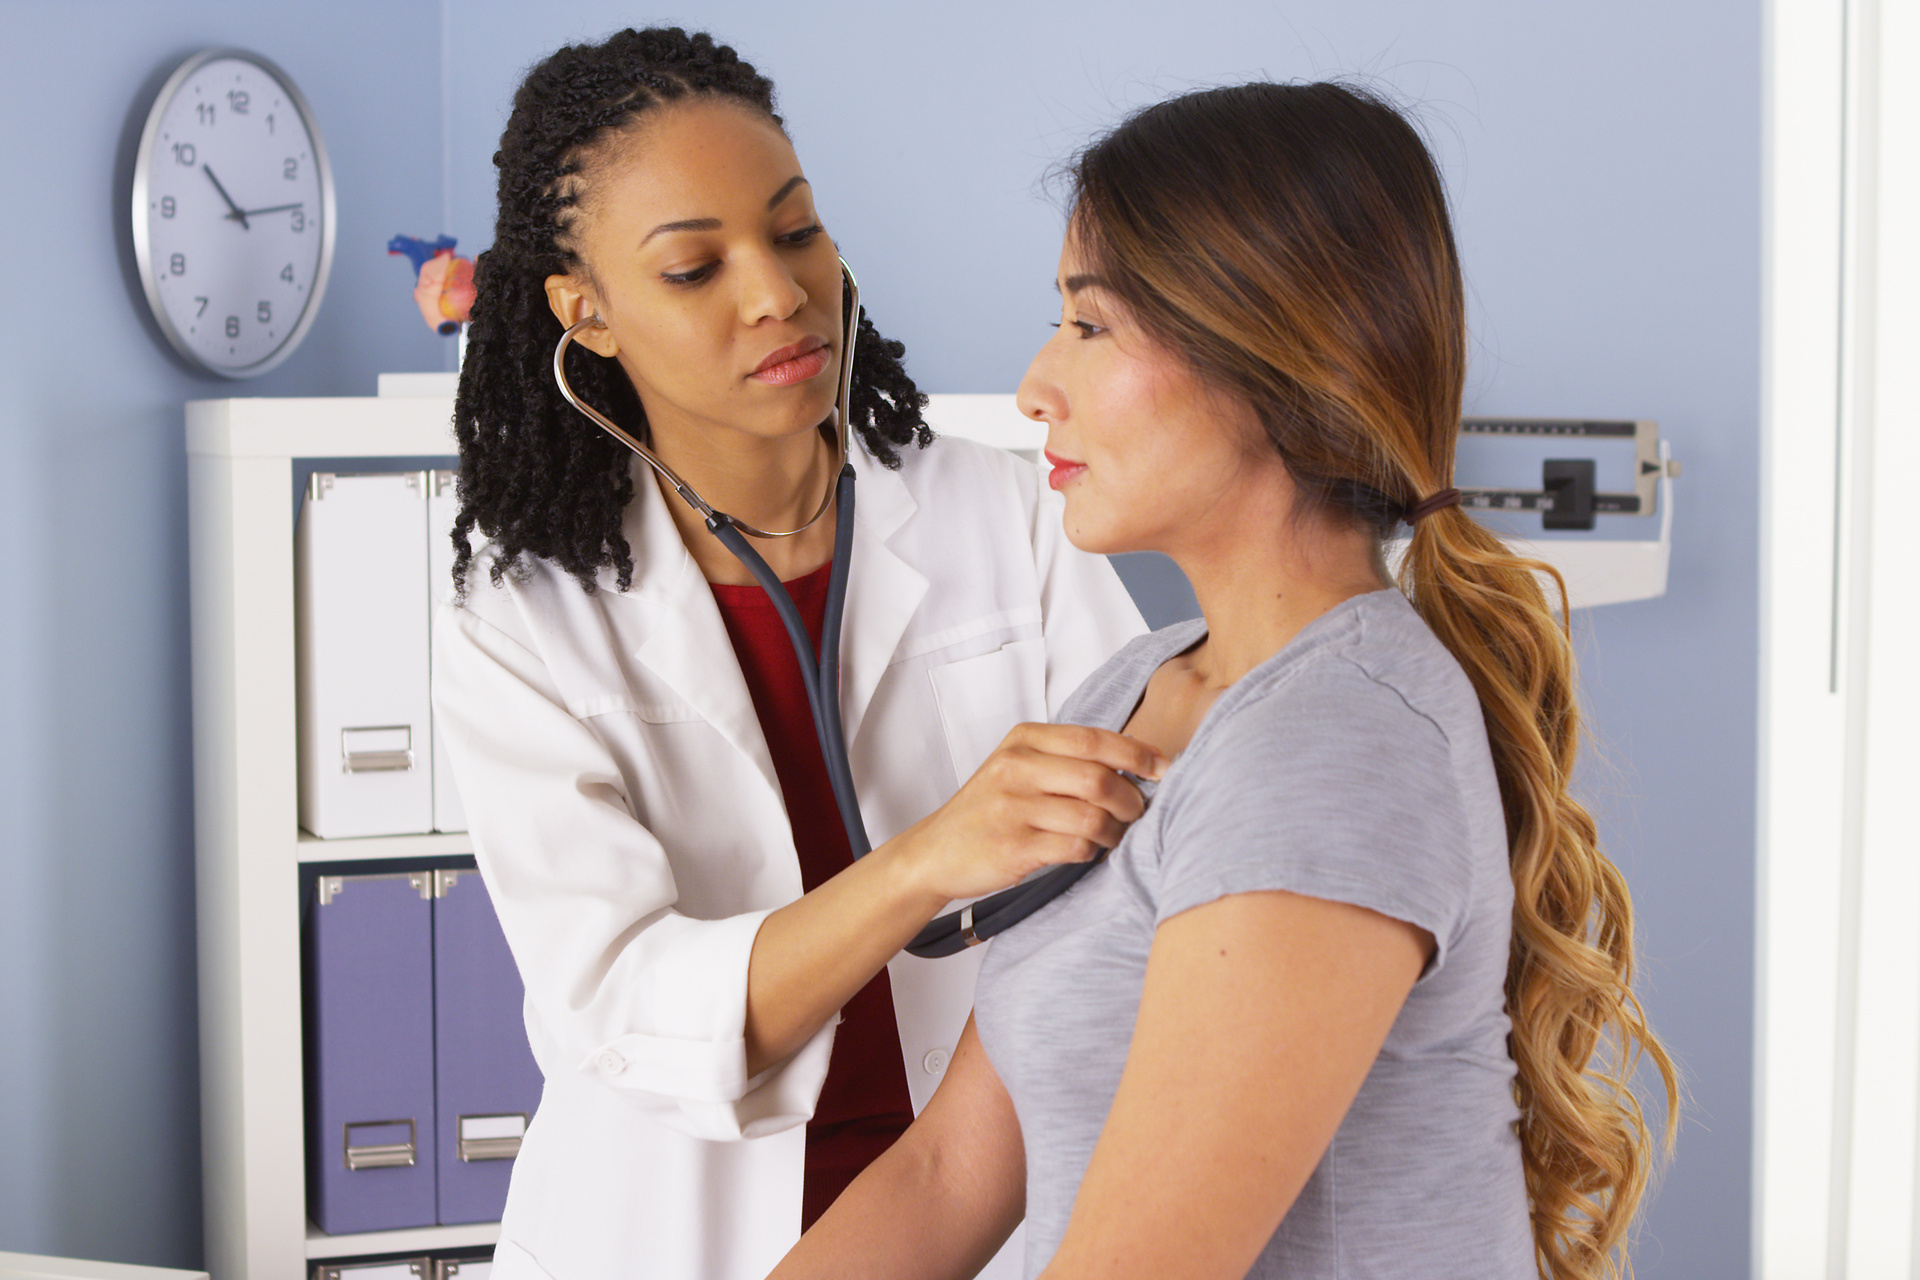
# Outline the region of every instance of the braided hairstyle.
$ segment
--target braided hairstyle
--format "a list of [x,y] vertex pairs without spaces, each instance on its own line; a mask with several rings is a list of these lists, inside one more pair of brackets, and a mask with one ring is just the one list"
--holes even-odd
[[[621,530],[622,514],[634,495],[629,451],[566,403],[551,374],[552,354],[564,330],[549,305],[544,282],[581,266],[573,234],[577,209],[603,143],[659,105],[698,96],[749,106],[784,131],[771,82],[710,35],[666,28],[622,31],[600,43],[563,47],[531,70],[519,88],[494,161],[499,173],[495,243],[476,260],[468,342],[453,415],[461,462],[454,531],[456,589],[463,593],[473,557],[468,535],[477,528],[495,543],[494,583],[529,556],[545,558],[570,573],[591,594],[599,568],[613,566],[621,591],[632,585],[632,551]],[[900,447],[933,439],[921,415],[927,401],[904,370],[904,345],[881,337],[863,312],[853,365],[850,423],[868,451],[890,469],[900,466]],[[566,355],[568,378],[578,395],[645,441],[650,438],[640,399],[616,361],[599,357],[575,344]]]

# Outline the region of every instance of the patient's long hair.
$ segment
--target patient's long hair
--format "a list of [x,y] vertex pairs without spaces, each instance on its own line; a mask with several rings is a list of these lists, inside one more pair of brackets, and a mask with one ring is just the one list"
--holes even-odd
[[[1072,234],[1082,258],[1150,337],[1213,385],[1250,403],[1307,503],[1385,536],[1418,502],[1451,485],[1466,362],[1464,294],[1442,180],[1418,133],[1396,110],[1370,93],[1347,85],[1255,83],[1188,94],[1140,111],[1085,152],[1073,168]],[[1583,1280],[1630,1271],[1623,1244],[1652,1165],[1652,1137],[1630,1079],[1642,1060],[1656,1068],[1666,1091],[1666,1143],[1671,1144],[1678,1104],[1675,1066],[1649,1028],[1632,988],[1631,904],[1623,876],[1598,848],[1594,820],[1568,793],[1579,733],[1572,648],[1535,575],[1547,566],[1518,557],[1456,505],[1418,521],[1398,585],[1468,674],[1483,708],[1506,817],[1515,900],[1506,992],[1524,1161],[1538,1265],[1548,1280]]]

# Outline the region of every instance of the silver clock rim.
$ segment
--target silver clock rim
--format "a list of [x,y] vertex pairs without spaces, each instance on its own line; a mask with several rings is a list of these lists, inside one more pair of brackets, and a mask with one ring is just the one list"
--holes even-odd
[[[324,139],[307,101],[295,82],[278,64],[258,53],[235,47],[212,47],[188,56],[166,79],[150,107],[142,130],[132,178],[132,231],[136,261],[149,309],[172,348],[195,368],[232,380],[243,380],[264,374],[286,360],[300,345],[315,320],[330,277],[334,249],[336,204],[333,177]],[[188,344],[174,325],[159,294],[152,270],[148,205],[151,149],[166,107],[185,82],[206,63],[223,59],[246,61],[260,68],[287,94],[312,144],[322,204],[321,246],[314,285],[296,325],[270,355],[253,364],[231,369],[212,364]]]

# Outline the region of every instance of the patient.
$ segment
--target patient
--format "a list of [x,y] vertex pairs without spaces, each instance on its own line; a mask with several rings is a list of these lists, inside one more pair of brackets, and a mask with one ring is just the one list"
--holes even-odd
[[[1346,85],[1260,83],[1193,93],[1138,112],[1079,158],[1058,277],[1062,319],[1020,387],[1022,409],[1044,423],[1070,540],[1091,552],[1164,551],[1190,577],[1205,617],[1136,640],[1080,688],[1061,718],[1142,738],[1175,760],[1107,861],[989,951],[968,1031],[930,1107],[804,1238],[775,1276],[969,1276],[1025,1216],[1028,1276],[1590,1278],[1618,1270],[1654,1145],[1627,1079],[1643,1057],[1664,1082],[1671,1142],[1675,1072],[1632,995],[1629,894],[1568,788],[1579,727],[1570,646],[1535,573],[1460,509],[1450,482],[1466,357],[1463,289],[1440,176],[1415,130],[1389,105]],[[1397,583],[1383,569],[1382,544],[1404,522],[1412,531]]]

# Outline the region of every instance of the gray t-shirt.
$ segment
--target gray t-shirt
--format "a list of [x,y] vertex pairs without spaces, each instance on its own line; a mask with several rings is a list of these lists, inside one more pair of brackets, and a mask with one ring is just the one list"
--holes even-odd
[[[1027,1275],[1036,1277],[1056,1252],[1127,1057],[1150,948],[1162,920],[1230,894],[1278,889],[1362,906],[1429,931],[1437,946],[1322,1160],[1248,1276],[1342,1280],[1471,1277],[1475,1280],[1533,1280],[1537,1275],[1525,1193],[1503,999],[1513,894],[1502,810],[1479,703],[1464,673],[1397,590],[1347,600],[1222,694],[1150,797],[1149,809],[1105,860],[1058,900],[991,943],[978,983],[976,1014],[981,1039],[1019,1114],[1027,1160]],[[1121,730],[1158,666],[1204,637],[1204,624],[1192,621],[1137,639],[1091,677],[1062,709],[1061,720]]]

